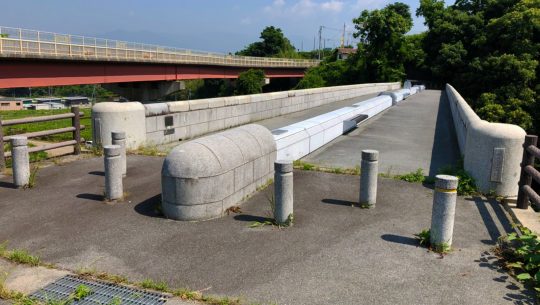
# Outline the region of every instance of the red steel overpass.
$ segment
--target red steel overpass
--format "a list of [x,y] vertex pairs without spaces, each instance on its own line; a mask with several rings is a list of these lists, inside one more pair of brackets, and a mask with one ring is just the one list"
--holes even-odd
[[307,60],[237,56],[119,41],[4,27],[0,27],[0,88],[34,87],[85,84],[97,84],[160,81],[172,81],[194,79],[238,78],[239,73],[251,68],[264,69],[267,78],[292,77],[303,77],[305,70],[320,63],[315,60]]

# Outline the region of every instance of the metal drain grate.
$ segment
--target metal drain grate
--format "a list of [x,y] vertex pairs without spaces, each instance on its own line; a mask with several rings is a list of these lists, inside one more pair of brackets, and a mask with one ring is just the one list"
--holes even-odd
[[85,285],[91,289],[91,294],[78,301],[74,300],[71,305],[111,305],[115,304],[128,305],[160,305],[165,303],[168,298],[164,295],[131,288],[125,287],[110,283],[84,280],[70,275],[68,275],[48,285],[42,289],[32,294],[30,297],[38,299],[45,302],[55,300],[66,300],[75,290],[79,285]]

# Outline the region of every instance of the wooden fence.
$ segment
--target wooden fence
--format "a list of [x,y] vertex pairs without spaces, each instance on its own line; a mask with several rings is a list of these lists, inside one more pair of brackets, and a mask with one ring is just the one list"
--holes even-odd
[[535,159],[540,159],[540,149],[537,147],[538,137],[534,135],[527,135],[525,139],[523,157],[521,165],[521,174],[519,184],[519,189],[517,203],[517,207],[521,209],[527,209],[529,205],[529,200],[538,207],[540,207],[540,195],[534,191],[531,186],[533,178],[540,185],[540,172],[534,168]]
[[70,113],[54,115],[7,120],[0,120],[0,170],[5,169],[5,159],[11,156],[11,152],[4,152],[4,143],[11,140],[12,136],[4,136],[3,131],[3,126],[11,126],[21,124],[35,123],[59,120],[71,118],[72,126],[68,127],[20,134],[16,136],[24,136],[28,138],[42,137],[52,135],[69,132],[73,133],[73,139],[57,143],[53,143],[29,148],[28,153],[43,151],[68,146],[74,146],[74,154],[80,154],[81,130],[85,128],[85,126],[80,124],[80,118],[85,114],[79,111],[79,107],[72,107]]

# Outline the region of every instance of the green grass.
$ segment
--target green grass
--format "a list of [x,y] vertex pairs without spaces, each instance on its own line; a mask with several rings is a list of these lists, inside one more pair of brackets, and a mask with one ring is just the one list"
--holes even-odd
[[140,283],[140,285],[142,288],[155,290],[158,291],[167,292],[168,290],[168,286],[165,282],[161,281],[156,282],[150,279],[146,279]]
[[421,183],[425,181],[425,175],[424,177],[423,169],[419,168],[418,168],[416,172],[411,172],[406,174],[400,175],[396,175],[394,178],[396,179],[405,181],[413,183],[413,182],[417,182]]
[[[62,128],[71,126],[71,118],[46,122],[22,124],[3,127],[4,135],[13,135],[46,130]],[[59,109],[57,110],[29,110],[7,111],[0,111],[0,120],[6,120],[51,115],[69,113],[71,109]],[[91,108],[80,108],[80,111],[84,113],[84,117],[81,117],[80,124],[85,125],[85,129],[81,131],[81,137],[88,141],[92,139]],[[52,142],[60,142],[70,140],[72,139],[72,133],[70,132],[43,137],[34,138],[34,139]]]
[[40,265],[40,258],[36,256],[30,255],[26,250],[16,249],[6,253],[6,258],[16,263],[29,265],[33,266],[37,266]]

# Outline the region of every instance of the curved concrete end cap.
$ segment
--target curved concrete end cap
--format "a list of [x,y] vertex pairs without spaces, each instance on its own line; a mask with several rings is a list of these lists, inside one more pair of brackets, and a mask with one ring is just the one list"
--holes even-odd
[[493,138],[504,139],[516,139],[523,140],[526,135],[526,131],[517,125],[501,123],[493,123],[482,120],[481,121],[473,122],[475,123],[470,125],[477,130],[476,131],[482,134]]
[[257,140],[260,145],[263,155],[271,153],[276,151],[276,143],[272,134],[270,130],[265,127],[261,125],[255,124],[249,124],[238,127],[238,129],[246,131],[250,134]]
[[139,111],[145,111],[145,107],[139,102],[127,102],[123,103],[117,102],[102,102],[96,104],[92,107],[92,111],[97,113],[106,112],[118,112]]
[[438,188],[448,190],[453,190],[457,189],[458,183],[458,178],[454,176],[448,175],[438,175],[436,176],[436,180],[435,187]]
[[11,142],[12,146],[26,146],[28,142],[28,141],[27,137],[21,136],[12,136],[11,138]]
[[162,169],[162,175],[169,177],[196,178],[213,176],[217,173],[221,172],[221,166],[216,156],[205,145],[192,141],[180,145],[174,148],[168,155],[164,161]]
[[376,150],[362,150],[362,160],[371,161],[377,161],[378,159],[379,152]]

